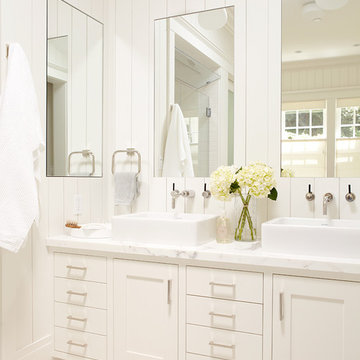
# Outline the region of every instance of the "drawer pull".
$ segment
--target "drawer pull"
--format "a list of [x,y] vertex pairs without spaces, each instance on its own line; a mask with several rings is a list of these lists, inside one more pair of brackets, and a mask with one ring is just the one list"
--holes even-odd
[[67,265],[66,268],[70,270],[79,270],[86,271],[87,269],[87,267],[81,267],[77,266]]
[[212,341],[210,341],[209,344],[210,346],[219,347],[231,349],[235,349],[235,345],[228,345],[224,344],[216,343]]
[[168,280],[167,283],[167,304],[170,304],[171,302],[171,290],[172,280]]
[[82,318],[74,317],[70,315],[66,317],[68,318],[67,319],[71,321],[72,320],[82,322],[86,322],[87,320],[87,318]]
[[280,321],[283,321],[284,317],[284,294],[282,291],[279,295],[279,315]]
[[66,292],[68,293],[66,294],[70,295],[74,295],[86,297],[87,296],[87,292],[77,292],[70,290]]
[[235,284],[228,284],[213,282],[209,282],[209,285],[212,286],[217,286],[230,287],[234,287],[237,285]]
[[226,314],[211,312],[209,312],[210,317],[211,316],[215,316],[227,318],[232,318],[234,319],[236,315],[234,314],[228,315],[230,314]]
[[85,343],[82,344],[74,342],[72,340],[68,340],[70,341],[67,341],[67,344],[71,346],[83,347],[83,348],[87,347],[87,344]]

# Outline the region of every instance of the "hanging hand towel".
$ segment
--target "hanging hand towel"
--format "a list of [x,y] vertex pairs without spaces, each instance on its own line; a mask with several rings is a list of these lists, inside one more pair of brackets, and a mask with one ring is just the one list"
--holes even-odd
[[25,240],[34,221],[38,219],[39,211],[37,180],[39,180],[39,156],[44,147],[41,129],[39,112],[37,102],[36,94],[30,69],[27,59],[20,45],[11,43],[9,51],[7,76],[0,104],[0,167],[1,171],[0,182],[0,246],[13,252],[17,252]]
[[138,197],[139,193],[139,185],[137,173],[133,172],[120,172],[114,174],[115,190],[115,199],[114,201],[115,205],[121,205],[128,206],[132,205],[133,201]]
[[162,176],[167,177],[183,177],[181,176],[193,177],[194,173],[191,152],[189,139],[185,122],[180,106],[175,103],[172,107],[170,124],[167,137],[164,155],[164,160]]

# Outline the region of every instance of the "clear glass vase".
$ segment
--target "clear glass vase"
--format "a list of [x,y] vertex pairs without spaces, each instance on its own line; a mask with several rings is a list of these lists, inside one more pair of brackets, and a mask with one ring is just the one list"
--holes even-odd
[[239,194],[235,200],[235,206],[236,220],[234,238],[237,241],[257,241],[256,220],[256,200],[252,198],[250,194]]

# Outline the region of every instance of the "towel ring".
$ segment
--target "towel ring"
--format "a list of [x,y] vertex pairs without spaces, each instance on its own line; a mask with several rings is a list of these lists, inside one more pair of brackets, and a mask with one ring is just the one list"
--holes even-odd
[[141,155],[139,151],[138,151],[134,148],[128,148],[125,150],[118,150],[113,153],[112,158],[112,174],[116,173],[115,172],[115,160],[116,154],[121,153],[127,153],[127,155],[132,156],[135,154],[137,154],[138,158],[138,171],[136,175],[137,176],[140,174],[141,170]]
[[81,151],[77,151],[71,152],[68,156],[68,174],[71,175],[71,157],[75,154],[82,154],[82,156],[86,158],[91,157],[92,167],[92,171],[89,175],[91,176],[94,175],[95,171],[95,157],[93,153],[89,150],[83,150]]

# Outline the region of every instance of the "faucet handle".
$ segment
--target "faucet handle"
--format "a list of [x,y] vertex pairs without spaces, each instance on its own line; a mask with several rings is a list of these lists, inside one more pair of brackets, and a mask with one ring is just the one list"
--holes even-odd
[[195,191],[191,190],[184,190],[179,194],[185,198],[194,198],[195,196]]
[[204,183],[204,191],[202,193],[202,197],[203,195],[204,199],[207,199],[211,197],[211,193],[210,190],[207,190],[207,185],[208,184]]
[[315,195],[311,190],[311,184],[309,184],[308,187],[308,194],[307,192],[305,196],[306,200],[310,201],[313,201],[315,199]]
[[348,192],[345,196],[346,201],[349,202],[353,202],[356,198],[355,194],[354,193],[353,194],[351,190],[351,186],[349,183],[348,188]]

